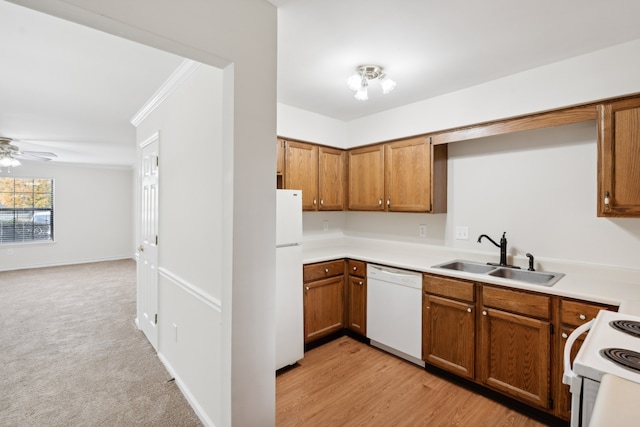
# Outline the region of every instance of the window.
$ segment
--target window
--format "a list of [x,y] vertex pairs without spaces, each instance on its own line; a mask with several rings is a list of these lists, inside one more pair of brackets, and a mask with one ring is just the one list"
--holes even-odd
[[0,177],[0,244],[36,241],[52,241],[54,227],[53,216],[53,193],[54,183],[53,179],[23,178],[12,178]]

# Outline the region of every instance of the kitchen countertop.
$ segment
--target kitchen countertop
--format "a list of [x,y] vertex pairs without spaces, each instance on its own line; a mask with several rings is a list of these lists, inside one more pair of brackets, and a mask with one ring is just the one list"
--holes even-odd
[[[499,256],[498,251],[492,252],[475,251],[406,242],[337,235],[325,238],[310,239],[303,241],[303,258],[305,264],[344,258],[348,258],[400,268],[443,275],[561,296],[620,306],[618,311],[640,316],[640,269],[621,268],[585,263],[536,258],[535,271],[557,272],[566,274],[555,285],[550,287],[503,279],[490,276],[433,268],[434,265],[457,259],[481,262],[497,262]],[[509,262],[519,266],[526,270],[528,266],[528,259],[524,257],[509,257]]]
[[638,404],[638,396],[640,396],[640,384],[626,380],[610,374],[605,374],[602,379],[594,407],[590,424],[590,427],[605,427],[628,426],[637,425],[640,419],[640,407]]
[[[564,273],[564,277],[550,287],[502,279],[491,276],[474,274],[434,268],[432,266],[457,259],[480,262],[496,262],[499,257],[498,251],[493,252],[469,251],[414,243],[337,235],[332,237],[304,240],[303,245],[303,258],[304,264],[347,258],[412,270],[437,274],[534,291],[555,295],[619,306],[619,312],[640,316],[640,269],[622,268],[585,263],[536,258],[535,269],[541,271]],[[637,422],[640,417],[640,408],[635,401],[640,391],[640,384],[635,384],[611,375],[605,375],[598,394],[591,426],[627,426]],[[510,257],[509,262],[524,269],[528,268],[528,259],[524,257]],[[631,403],[623,408],[622,401]]]

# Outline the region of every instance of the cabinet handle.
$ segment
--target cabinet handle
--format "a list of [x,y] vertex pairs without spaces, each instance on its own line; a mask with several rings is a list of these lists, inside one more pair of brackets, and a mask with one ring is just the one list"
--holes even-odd
[[605,191],[605,196],[604,200],[605,210],[607,210],[607,212],[610,208],[610,201],[609,197],[610,195],[609,191]]
[[563,339],[567,339],[568,337],[567,333],[564,333],[564,331],[561,335]]
[[327,268],[325,268],[325,273],[329,273],[329,269]]
[[313,205],[316,206],[317,202],[317,201],[314,197],[313,201]]
[[387,207],[390,207],[390,199],[391,198],[387,199]]
[[357,269],[357,267],[353,267],[353,271],[356,271]]
[[487,312],[488,311],[484,310],[482,311],[482,315],[487,316]]
[[379,201],[379,206],[382,206],[382,198],[380,198]]
[[472,310],[469,306],[467,309],[468,314],[469,313],[473,312],[472,311]]
[[579,314],[579,316],[578,316],[580,320],[586,320],[586,316],[583,314]]
[[359,285],[363,285],[363,282],[361,281],[358,282]]
[[320,205],[323,206],[324,202],[323,204],[323,199],[320,199]]
[[307,286],[306,288],[305,286],[305,290],[308,291],[311,289]]

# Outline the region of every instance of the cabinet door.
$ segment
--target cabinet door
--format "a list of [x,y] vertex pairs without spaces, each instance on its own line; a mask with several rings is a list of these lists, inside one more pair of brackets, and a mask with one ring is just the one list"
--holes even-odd
[[285,155],[284,151],[284,140],[278,139],[276,141],[276,150],[277,154],[276,161],[276,189],[282,189],[284,185],[284,159]]
[[385,202],[388,211],[415,212],[429,212],[431,208],[431,199],[430,195],[431,183],[431,170],[430,145],[427,137],[418,137],[386,144],[384,157],[385,163]]
[[284,184],[284,189],[295,189],[302,190],[302,209],[308,211],[317,209],[318,168],[318,148],[316,145],[293,141],[286,141],[285,160],[285,166],[286,170]]
[[461,376],[474,379],[475,328],[475,316],[473,304],[460,302],[427,294],[424,298],[423,311],[423,359],[432,364]]
[[349,200],[348,207],[351,210],[361,210],[380,211],[384,210],[384,166],[383,162],[384,156],[384,145],[376,145],[350,150],[348,153],[348,161],[349,181],[348,196]]
[[352,276],[349,278],[348,307],[348,328],[366,337],[366,279]]
[[304,326],[305,344],[335,332],[342,330],[344,327],[344,275],[304,284]]
[[550,326],[549,322],[484,307],[481,318],[480,347],[478,357],[481,381],[488,386],[532,405],[546,409],[550,408]]
[[[568,385],[562,384],[560,381],[560,391],[558,397],[558,402],[556,415],[566,420],[570,420],[571,412],[571,394]],[[560,342],[558,348],[558,358],[556,359],[559,366],[563,366],[564,346],[568,337],[574,330],[574,328],[562,327],[561,329]],[[587,333],[585,332],[575,341],[571,351],[570,359],[572,364],[576,356],[586,337]]]
[[276,174],[279,175],[283,175],[284,173],[284,147],[285,141],[277,138],[276,143],[277,158],[276,161]]
[[325,147],[319,147],[318,151],[319,161],[319,174],[318,179],[319,191],[319,210],[330,211],[343,210],[345,205],[346,171],[346,152],[342,150]]
[[612,216],[635,217],[640,216],[640,99],[636,98],[602,105],[599,109],[600,115],[598,136],[599,140],[598,151],[598,179],[599,183],[598,202],[598,216]]

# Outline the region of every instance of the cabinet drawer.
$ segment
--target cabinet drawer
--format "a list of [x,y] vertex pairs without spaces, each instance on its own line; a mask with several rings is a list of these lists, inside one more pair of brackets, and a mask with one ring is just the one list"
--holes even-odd
[[483,305],[486,307],[491,307],[512,312],[535,317],[542,319],[549,319],[550,315],[550,297],[545,295],[528,293],[507,289],[485,286],[483,286],[482,294],[483,298]]
[[303,271],[303,281],[308,282],[345,274],[344,273],[344,260],[339,260],[337,261],[333,261],[311,264],[305,265]]
[[580,301],[562,300],[561,303],[561,322],[564,324],[576,327],[596,317],[599,311],[600,310],[605,309],[610,310],[615,308],[610,306]]
[[465,282],[457,280],[424,274],[423,277],[423,288],[424,292],[451,298],[468,302],[474,302],[474,284],[469,282]]
[[364,278],[366,274],[366,263],[361,261],[352,260],[348,260],[348,273],[352,276],[360,277]]

